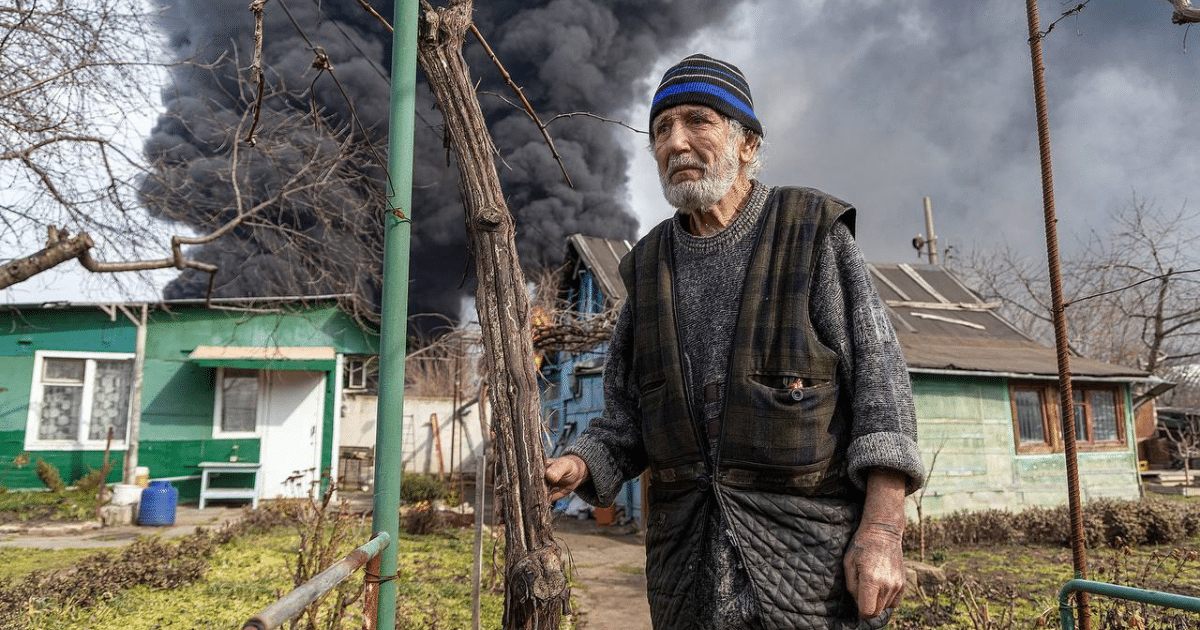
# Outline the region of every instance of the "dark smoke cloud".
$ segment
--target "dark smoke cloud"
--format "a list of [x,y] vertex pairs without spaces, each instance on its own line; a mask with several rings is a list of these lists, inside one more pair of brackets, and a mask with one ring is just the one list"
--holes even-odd
[[[713,3],[702,0],[623,1],[476,2],[476,23],[543,119],[583,111],[617,119],[644,97],[647,77],[664,54],[674,52],[703,26],[723,21],[735,3]],[[303,36],[277,1],[267,5],[264,55],[274,92],[264,113],[264,131],[257,148],[240,147],[239,165],[246,177],[242,197],[259,202],[314,155],[327,155],[347,133],[372,141],[381,156],[386,145],[390,35],[355,4],[292,0],[286,4]],[[166,110],[145,147],[157,169],[144,186],[143,197],[157,217],[191,226],[198,234],[210,231],[214,221],[228,220],[234,191],[228,182],[235,128],[254,99],[237,71],[250,65],[254,24],[243,0],[181,0],[163,20],[174,56],[212,65],[212,72],[183,65],[164,95]],[[625,205],[628,160],[621,141],[630,131],[583,116],[554,121],[550,129],[575,187],[568,187],[535,125],[497,95],[511,98],[497,71],[471,41],[466,52],[501,159],[500,176],[517,222],[519,254],[528,267],[558,262],[567,235],[578,232],[614,238],[633,238],[638,223]],[[220,264],[215,294],[225,296],[359,291],[367,302],[378,303],[378,288],[369,271],[378,265],[382,221],[377,200],[384,176],[361,141],[354,156],[338,172],[362,174],[331,191],[313,192],[272,208],[258,225],[244,226],[228,237],[200,248],[195,257]],[[458,313],[469,264],[458,178],[443,143],[441,120],[428,89],[418,85],[411,259],[410,312]],[[188,271],[166,288],[165,297],[192,297],[204,294],[208,277]],[[312,70],[312,45],[325,49],[341,86]],[[375,0],[376,8],[390,20],[392,2]],[[319,122],[306,117],[314,102],[321,113]],[[290,239],[280,238],[279,225],[287,228]]]

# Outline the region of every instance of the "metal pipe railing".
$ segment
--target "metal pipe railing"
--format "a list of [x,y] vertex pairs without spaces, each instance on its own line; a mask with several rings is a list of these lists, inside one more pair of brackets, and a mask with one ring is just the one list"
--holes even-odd
[[1059,602],[1060,623],[1063,630],[1074,630],[1074,622],[1073,607],[1069,601],[1070,596],[1076,592],[1085,592],[1108,597],[1133,601],[1159,606],[1200,613],[1200,598],[1087,580],[1083,579],[1074,579],[1067,582],[1060,591]]
[[302,613],[306,608],[320,597],[334,588],[354,572],[379,555],[390,546],[391,536],[386,532],[378,532],[371,540],[356,549],[326,569],[252,617],[244,623],[242,630],[273,630]]

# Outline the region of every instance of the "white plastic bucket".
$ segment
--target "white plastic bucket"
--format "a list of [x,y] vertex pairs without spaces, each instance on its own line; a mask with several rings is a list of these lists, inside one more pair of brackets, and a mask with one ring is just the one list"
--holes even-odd
[[133,505],[138,503],[142,492],[142,488],[135,484],[115,484],[113,487],[113,492],[111,504],[116,505]]

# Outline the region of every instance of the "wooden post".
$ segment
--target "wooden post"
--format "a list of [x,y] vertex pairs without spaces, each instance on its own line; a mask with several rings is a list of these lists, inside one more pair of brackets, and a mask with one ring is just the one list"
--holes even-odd
[[431,432],[437,459],[438,469],[438,482],[444,482],[445,470],[442,449],[442,444],[440,438],[440,428],[437,413],[432,413],[430,420]]
[[467,230],[478,277],[476,300],[484,347],[498,463],[496,500],[501,501],[505,535],[505,601],[503,626],[507,629],[556,629],[569,596],[563,563],[549,523],[550,504],[544,482],[544,451],[540,430],[540,408],[535,369],[528,298],[515,247],[515,229],[496,172],[493,147],[461,49],[471,25],[472,1],[451,0],[447,6],[435,9],[423,1],[418,37],[418,58],[441,109],[450,143],[455,151],[466,212]]

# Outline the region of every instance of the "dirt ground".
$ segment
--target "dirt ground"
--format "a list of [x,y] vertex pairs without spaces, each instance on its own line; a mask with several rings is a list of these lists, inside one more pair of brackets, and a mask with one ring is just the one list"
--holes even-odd
[[640,533],[631,533],[628,527],[601,527],[593,520],[580,520],[560,515],[554,522],[556,535],[566,548],[573,572],[575,586],[573,596],[580,613],[579,627],[586,630],[650,630],[651,626],[646,591],[644,542]]

